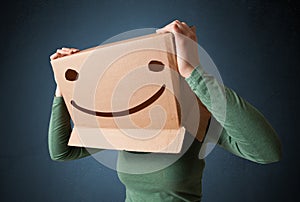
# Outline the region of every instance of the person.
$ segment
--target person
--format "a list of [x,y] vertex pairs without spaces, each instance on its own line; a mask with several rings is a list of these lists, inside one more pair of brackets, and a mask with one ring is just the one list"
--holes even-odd
[[[281,144],[274,129],[260,112],[231,89],[225,86],[226,106],[226,120],[218,120],[220,116],[219,112],[215,109],[211,107],[211,102],[206,85],[211,85],[212,89],[216,83],[213,77],[207,75],[201,66],[197,51],[189,48],[182,37],[178,36],[181,34],[197,42],[196,31],[194,27],[190,27],[184,22],[176,20],[156,31],[159,33],[171,32],[175,35],[176,51],[187,57],[191,57],[192,62],[188,63],[180,58],[177,58],[179,72],[196,95],[207,108],[211,114],[224,127],[217,143],[224,149],[238,156],[260,164],[265,164],[275,162],[281,160]],[[187,151],[175,162],[171,165],[163,169],[151,173],[141,174],[134,174],[118,172],[118,176],[126,188],[126,201],[200,201],[202,196],[202,175],[206,160],[197,158],[201,146],[201,142],[195,140]],[[85,157],[91,154],[85,148],[68,146],[67,143],[71,132],[70,115],[69,115],[59,88],[57,86],[54,98],[49,127],[49,152],[52,159],[59,161],[71,160]],[[63,48],[58,50],[49,58],[52,60],[76,53],[80,50],[73,48]],[[119,151],[119,164],[126,164],[129,158],[134,158],[134,153],[123,151]]]

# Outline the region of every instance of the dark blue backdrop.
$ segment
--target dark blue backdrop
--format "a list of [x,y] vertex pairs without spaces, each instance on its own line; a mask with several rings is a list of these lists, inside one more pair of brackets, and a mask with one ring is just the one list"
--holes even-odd
[[210,55],[218,67],[225,84],[233,89],[259,109],[270,121],[278,133],[283,145],[283,158],[281,162],[269,165],[259,165],[236,157],[220,149],[216,149],[208,156],[203,182],[203,201],[252,201],[294,201],[299,200],[299,169],[298,165],[299,155],[298,144],[299,140],[298,123],[299,102],[298,93],[299,44],[298,43],[299,27],[296,20],[300,10],[295,1],[282,0],[276,1],[243,0],[239,1],[226,0],[214,1],[139,1],[135,0],[83,1],[47,1],[13,1],[8,5],[2,5],[1,20],[1,71],[0,75],[1,103],[1,126],[0,145],[1,201],[123,201],[125,196],[125,189],[118,179],[115,172],[103,166],[90,157],[81,160],[60,163],[51,161],[48,153],[47,132],[52,100],[55,87],[51,68],[49,62],[49,55],[61,46],[74,47],[82,49],[100,44],[104,40],[112,36],[128,30],[147,27],[160,27],[175,19],[183,20],[198,27],[198,37],[200,43]]

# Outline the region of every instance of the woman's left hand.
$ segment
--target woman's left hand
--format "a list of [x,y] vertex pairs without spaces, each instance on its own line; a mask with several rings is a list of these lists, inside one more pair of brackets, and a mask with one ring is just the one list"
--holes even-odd
[[189,77],[194,68],[200,64],[200,62],[198,54],[198,46],[197,41],[196,30],[194,26],[193,27],[189,27],[185,22],[180,22],[179,20],[175,20],[161,29],[156,30],[157,33],[165,33],[170,32],[174,34],[176,47],[177,60],[178,66],[178,70],[181,75],[182,76],[186,78]]

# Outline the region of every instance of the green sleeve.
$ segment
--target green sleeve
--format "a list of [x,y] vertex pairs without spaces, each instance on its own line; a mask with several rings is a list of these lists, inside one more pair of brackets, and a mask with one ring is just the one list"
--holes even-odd
[[62,97],[54,97],[53,102],[51,116],[49,125],[48,138],[48,143],[50,156],[52,160],[62,161],[82,158],[91,154],[85,149],[86,148],[67,146],[71,132],[70,116],[67,110],[66,106]]
[[[238,95],[232,90],[222,85],[212,76],[206,73],[200,65],[191,74],[186,80],[193,91],[210,112],[215,119],[220,123],[223,128],[221,135],[218,141],[220,146],[234,154],[252,161],[259,163],[269,163],[279,161],[281,157],[281,144],[275,131],[270,124],[258,110]],[[224,113],[218,107],[223,103],[217,103],[226,101],[225,113],[226,111],[226,117],[224,118]],[[213,102],[215,102],[217,107],[213,107]],[[225,99],[221,99],[222,95]]]

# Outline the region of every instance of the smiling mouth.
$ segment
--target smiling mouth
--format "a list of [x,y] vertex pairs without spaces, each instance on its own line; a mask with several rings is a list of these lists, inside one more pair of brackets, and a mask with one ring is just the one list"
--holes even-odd
[[157,92],[148,99],[140,104],[136,106],[129,109],[124,110],[115,112],[107,112],[95,111],[84,108],[78,105],[77,105],[75,101],[71,100],[71,105],[72,105],[77,109],[85,113],[96,116],[107,117],[118,117],[130,115],[142,110],[147,107],[153,103],[162,95],[166,88],[165,83]]

